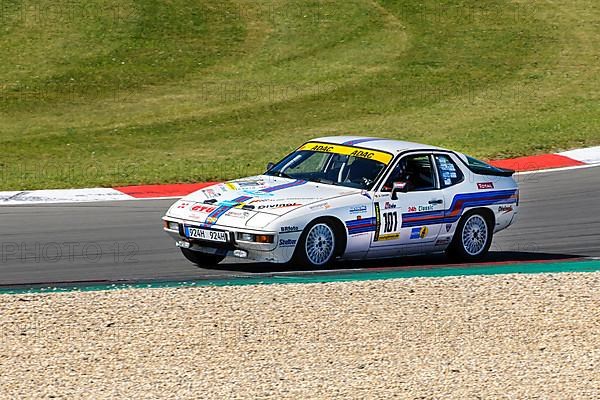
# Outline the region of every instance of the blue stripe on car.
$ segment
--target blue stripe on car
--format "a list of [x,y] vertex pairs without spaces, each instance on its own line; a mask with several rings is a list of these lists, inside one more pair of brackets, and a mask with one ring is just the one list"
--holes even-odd
[[266,193],[270,193],[276,191],[285,189],[289,188],[303,185],[307,183],[307,181],[303,180],[295,180],[295,181],[275,186],[259,190]]
[[507,190],[488,192],[469,193],[456,195],[453,200],[451,205],[447,210],[431,211],[411,213],[402,213],[402,227],[408,227],[448,223],[452,223],[458,221],[462,215],[465,208],[494,205],[499,204],[509,204],[516,203],[516,197],[517,189],[513,190]]
[[341,143],[344,145],[348,145],[351,146],[366,142],[375,141],[387,140],[389,139],[377,138],[361,138],[363,139],[358,139],[352,140],[345,142]]

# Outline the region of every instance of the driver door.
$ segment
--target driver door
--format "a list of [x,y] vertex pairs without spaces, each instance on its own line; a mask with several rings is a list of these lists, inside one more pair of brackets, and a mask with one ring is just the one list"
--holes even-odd
[[[444,198],[440,185],[432,155],[428,153],[410,153],[398,160],[374,195],[374,209],[376,220],[376,230],[372,240],[369,255],[374,256],[397,256],[427,252],[433,248],[440,231],[445,208]],[[402,183],[404,187],[403,191],[391,192],[395,183]]]

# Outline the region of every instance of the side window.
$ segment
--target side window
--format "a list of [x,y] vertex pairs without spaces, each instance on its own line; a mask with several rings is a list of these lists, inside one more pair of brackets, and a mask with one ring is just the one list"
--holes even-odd
[[441,187],[443,188],[451,186],[461,182],[463,179],[463,175],[461,171],[453,160],[447,155],[438,154],[434,156],[437,164]]
[[394,182],[403,182],[407,184],[408,191],[418,191],[431,190],[435,189],[435,177],[430,156],[420,154],[418,155],[411,155],[403,157],[396,165],[383,186],[381,190],[384,192],[391,192]]

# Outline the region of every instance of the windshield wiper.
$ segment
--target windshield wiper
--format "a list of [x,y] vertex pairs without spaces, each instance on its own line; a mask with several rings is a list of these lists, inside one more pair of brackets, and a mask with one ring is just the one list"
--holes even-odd
[[336,185],[335,181],[327,179],[321,178],[313,178],[315,179],[310,179],[310,181],[320,183],[328,184],[332,185]]
[[285,178],[290,179],[297,179],[283,172],[279,171],[274,171],[269,173],[266,175],[272,176],[276,176]]

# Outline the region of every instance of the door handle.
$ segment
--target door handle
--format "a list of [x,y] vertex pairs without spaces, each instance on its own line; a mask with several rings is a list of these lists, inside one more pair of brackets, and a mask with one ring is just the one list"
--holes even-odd
[[442,204],[443,202],[443,200],[441,199],[437,199],[435,200],[431,200],[430,199],[429,204]]

